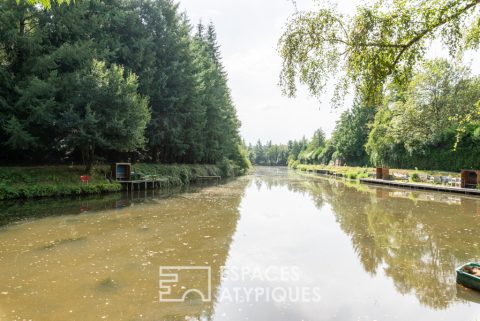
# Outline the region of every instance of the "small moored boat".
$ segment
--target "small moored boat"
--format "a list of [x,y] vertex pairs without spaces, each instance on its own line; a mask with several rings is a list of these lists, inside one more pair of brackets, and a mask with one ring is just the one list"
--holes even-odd
[[464,286],[475,290],[480,291],[480,264],[478,263],[471,262],[456,268],[456,274],[457,274],[456,278],[456,282]]

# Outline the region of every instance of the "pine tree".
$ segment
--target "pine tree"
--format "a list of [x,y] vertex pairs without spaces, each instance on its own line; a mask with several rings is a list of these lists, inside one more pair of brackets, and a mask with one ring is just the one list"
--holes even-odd
[[124,68],[114,65],[107,69],[104,62],[94,60],[89,66],[75,74],[75,80],[72,84],[66,104],[70,108],[61,114],[61,127],[63,134],[62,144],[67,149],[79,149],[87,171],[89,171],[95,159],[97,149],[109,149],[127,152],[143,147],[145,142],[144,131],[150,117],[147,98],[138,95],[138,88],[137,77],[133,74],[125,75]]
[[[249,165],[238,132],[240,124],[232,100],[213,25],[206,27],[200,24],[195,36],[186,15],[179,13],[178,5],[171,0],[118,0],[98,1],[88,0],[67,4],[52,3],[48,10],[13,0],[5,0],[0,8],[0,133],[3,154],[0,160],[19,159],[30,162],[84,161],[88,166],[97,157],[115,160],[134,150],[141,159],[166,162],[213,163],[233,164],[244,168]],[[151,119],[144,134],[145,119]],[[128,130],[132,137],[126,137],[123,128]]]

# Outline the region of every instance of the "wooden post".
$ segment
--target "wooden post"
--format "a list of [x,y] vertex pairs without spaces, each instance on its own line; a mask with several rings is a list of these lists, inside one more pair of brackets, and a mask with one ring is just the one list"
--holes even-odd
[[382,179],[382,169],[381,167],[377,167],[376,170],[376,179]]
[[387,167],[377,167],[376,170],[376,178],[379,179],[389,179],[389,168]]
[[382,169],[383,171],[382,175],[383,179],[389,179],[390,177],[389,172],[389,168],[387,167],[385,167]]
[[465,188],[466,187],[467,175],[467,171],[463,170],[461,172],[461,188]]
[[464,188],[476,188],[480,183],[480,170],[462,170],[461,173],[461,187]]

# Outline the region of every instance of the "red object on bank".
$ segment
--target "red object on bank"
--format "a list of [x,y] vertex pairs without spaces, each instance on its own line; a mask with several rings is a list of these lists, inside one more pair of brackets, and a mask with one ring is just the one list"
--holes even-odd
[[89,180],[89,176],[85,175],[81,175],[83,176],[80,176],[80,179],[83,184],[88,184]]

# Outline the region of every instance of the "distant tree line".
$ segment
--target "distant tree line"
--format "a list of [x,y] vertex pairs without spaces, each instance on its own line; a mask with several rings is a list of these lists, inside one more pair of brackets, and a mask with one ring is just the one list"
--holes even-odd
[[288,163],[288,159],[291,151],[287,145],[280,145],[274,144],[270,141],[263,145],[261,141],[259,140],[254,147],[251,143],[247,146],[248,156],[251,163],[256,165],[273,166],[286,166]]
[[309,152],[316,151],[319,146],[325,146],[325,135],[321,129],[314,134],[314,136],[310,142],[304,137],[299,140],[291,140],[286,144],[274,144],[270,141],[263,145],[260,140],[254,145],[250,144],[247,146],[248,156],[251,163],[256,165],[273,166],[287,166],[290,161],[300,159],[304,160]]
[[[321,157],[312,155],[308,161],[325,163],[331,154],[330,162],[343,163],[350,165],[383,165],[393,167],[447,170],[458,170],[464,168],[480,168],[480,81],[478,76],[472,76],[467,68],[459,64],[465,51],[480,49],[480,0],[448,0],[428,1],[374,0],[359,4],[354,15],[342,15],[332,3],[321,4],[313,11],[298,11],[289,19],[279,43],[279,52],[283,60],[280,83],[285,94],[294,97],[299,83],[305,85],[313,96],[320,96],[335,79],[336,85],[332,103],[337,105],[341,104],[347,92],[353,92],[356,98],[353,108],[343,114],[325,147],[328,152]],[[426,60],[426,53],[434,40],[442,43],[449,51],[450,59]]]
[[261,165],[312,164],[363,166],[387,166],[401,168],[415,168],[458,171],[463,168],[480,168],[480,77],[472,75],[469,69],[464,66],[441,59],[428,60],[417,70],[406,88],[390,86],[383,104],[376,107],[367,105],[360,99],[356,99],[351,109],[342,113],[330,138],[326,139],[322,129],[317,130],[312,138],[289,142],[287,145],[262,144],[258,142],[255,146],[248,146],[249,156],[252,163]]
[[23,1],[4,0],[0,4],[0,162],[4,164],[58,163],[83,162],[89,169],[94,162],[127,159],[142,161],[173,163],[231,163],[241,168],[248,167],[248,161],[239,136],[239,122],[232,100],[213,24],[199,24],[194,31],[185,14],[179,12],[178,5],[170,0],[93,0],[49,2],[49,9]]
[[289,153],[289,161],[306,164],[331,164],[355,166],[387,166],[401,168],[415,168],[458,171],[463,168],[480,168],[480,115],[479,111],[480,91],[480,76],[472,76],[468,68],[442,59],[433,59],[425,62],[415,73],[406,89],[391,86],[382,105],[375,107],[364,104],[361,99],[355,100],[352,108],[341,114],[330,139],[326,139],[321,130],[317,131],[311,140],[305,142],[300,153]]

